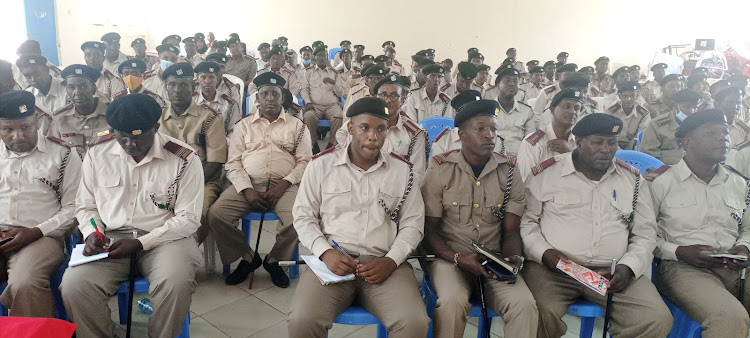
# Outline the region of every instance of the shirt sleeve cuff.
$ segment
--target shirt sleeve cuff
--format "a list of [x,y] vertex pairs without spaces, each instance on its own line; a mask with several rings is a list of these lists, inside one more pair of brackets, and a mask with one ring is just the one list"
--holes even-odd
[[678,259],[676,255],[676,250],[678,247],[678,245],[673,243],[667,242],[662,242],[659,246],[659,254],[660,258],[668,260],[672,260],[677,261]]
[[242,191],[248,188],[252,188],[252,186],[251,182],[242,180],[244,181],[240,182],[234,183],[234,186],[237,192],[241,194],[242,194]]
[[392,247],[390,251],[387,253],[385,257],[390,258],[396,263],[397,267],[401,265],[406,259],[408,255],[408,253],[406,253],[399,249],[395,247]]
[[300,181],[296,176],[296,175],[291,174],[287,176],[282,179],[285,180],[291,183],[291,185],[295,185],[300,183]]
[[88,226],[79,226],[79,230],[81,231],[83,238],[82,237],[83,243],[91,234],[95,233],[95,230],[88,223]]
[[157,246],[156,239],[153,233],[150,233],[143,236],[137,238],[141,243],[144,251],[153,249],[153,248]]
[[633,272],[635,278],[639,278],[644,272],[644,268],[643,264],[638,258],[631,255],[626,254],[617,264],[622,264],[628,266]]
[[38,228],[39,228],[43,235],[44,236],[57,229],[59,227],[58,226],[48,220],[36,226]]
[[509,203],[506,207],[506,212],[511,213],[520,217],[523,216],[524,210],[525,210],[525,206],[524,204],[516,203]]
[[320,258],[324,252],[333,248],[323,236],[321,236],[313,240],[313,244],[311,246],[311,251],[316,257]]
[[550,245],[545,242],[543,243],[537,243],[534,247],[527,250],[528,254],[528,258],[535,262],[540,263],[538,264],[543,264],[542,259],[544,252],[545,252],[549,249],[553,249]]

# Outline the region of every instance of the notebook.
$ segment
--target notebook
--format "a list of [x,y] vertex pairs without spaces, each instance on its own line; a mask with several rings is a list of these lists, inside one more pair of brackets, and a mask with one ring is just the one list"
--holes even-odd
[[301,257],[305,262],[310,269],[314,272],[320,281],[322,285],[326,285],[344,282],[351,281],[355,279],[355,274],[349,274],[342,276],[337,275],[329,270],[326,264],[314,255],[301,255]]
[[515,280],[519,271],[519,267],[510,262],[506,262],[503,258],[502,255],[487,248],[484,245],[471,241],[471,244],[476,252],[482,254],[489,259],[481,264],[488,268],[491,272],[505,280]]
[[566,274],[572,277],[589,288],[603,296],[607,296],[607,291],[609,284],[609,280],[592,270],[571,261],[565,261],[561,259],[557,264],[557,268]]
[[84,256],[83,252],[85,245],[81,244],[74,247],[72,251],[71,256],[69,263],[69,267],[72,267],[84,264],[103,259],[108,257],[109,253],[107,252],[89,256]]

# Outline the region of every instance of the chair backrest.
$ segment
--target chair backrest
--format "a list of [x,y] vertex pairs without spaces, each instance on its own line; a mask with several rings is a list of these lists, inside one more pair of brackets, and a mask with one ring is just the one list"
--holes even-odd
[[329,59],[333,60],[335,57],[336,53],[342,50],[342,48],[340,47],[335,47],[337,48],[333,48],[329,49]]
[[645,173],[648,168],[659,168],[664,164],[660,160],[648,154],[632,150],[618,150],[615,155],[615,157],[632,165],[640,170],[642,175]]
[[296,96],[296,98],[300,107],[304,108],[305,104],[304,99],[303,100],[302,96]]
[[637,133],[636,138],[637,142],[635,146],[635,150],[640,151],[640,148],[642,141],[643,134],[645,129],[643,130],[641,130]]
[[454,119],[449,117],[436,116],[427,118],[419,122],[419,125],[423,128],[427,130],[429,139],[430,148],[435,137],[445,128],[454,129]]

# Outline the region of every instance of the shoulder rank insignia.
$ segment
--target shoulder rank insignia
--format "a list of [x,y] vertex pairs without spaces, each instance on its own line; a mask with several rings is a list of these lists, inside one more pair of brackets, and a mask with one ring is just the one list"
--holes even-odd
[[511,165],[515,166],[517,163],[517,157],[508,156],[499,152],[494,152],[494,153],[502,158],[507,159],[508,163]]
[[108,70],[105,69],[103,73],[106,77],[110,80],[114,79],[116,76]]
[[636,105],[636,112],[642,115],[649,115],[650,113],[647,109],[640,105]]
[[198,96],[199,94],[199,92],[197,91],[193,91],[192,96]]
[[532,174],[535,176],[542,172],[547,168],[551,166],[556,163],[556,159],[554,157],[550,157],[539,164],[535,166],[534,165],[531,169]]
[[67,111],[73,108],[73,103],[70,103],[60,108],[53,113],[53,116],[55,116],[62,113]]
[[439,140],[443,135],[450,130],[451,130],[450,128],[446,127],[433,139],[433,142],[435,142]]
[[59,138],[52,136],[47,136],[47,139],[55,143],[65,147],[68,148],[72,147],[71,146],[68,142],[66,142]]
[[538,130],[527,137],[526,136],[525,140],[533,145],[535,145],[543,138],[546,133],[542,130],[540,129]]
[[328,148],[313,156],[312,159],[315,159],[320,157],[323,155],[331,153],[336,149],[336,146],[335,146]]
[[229,95],[225,93],[224,93],[220,96],[224,99],[232,103],[232,104],[236,103],[236,100],[235,100]]
[[171,153],[172,153],[176,155],[184,160],[185,160],[194,152],[190,149],[186,148],[181,145],[171,141],[169,141],[162,147]]
[[120,91],[113,95],[113,99],[114,97],[115,99],[128,94],[128,93],[127,89]]
[[736,169],[729,165],[725,164],[723,164],[723,167],[729,171],[739,175],[740,176],[746,181],[750,180],[749,178],[744,175]]
[[445,104],[450,104],[451,100],[451,99],[447,94],[441,93],[440,92],[439,97]]
[[556,86],[555,85],[551,85],[544,89],[544,91],[546,94],[550,94],[556,90]]
[[668,165],[662,165],[662,166],[654,170],[647,170],[646,174],[644,178],[649,181],[652,181],[657,177],[668,170],[671,167]]
[[746,140],[738,144],[733,148],[737,149],[741,149],[747,146],[748,145],[750,145],[750,140]]
[[446,158],[452,153],[459,150],[460,149],[456,149],[445,153],[433,156],[434,161],[438,164],[441,165],[445,163],[446,162]]
[[617,103],[609,108],[610,111],[614,113],[615,112],[621,108],[621,103],[617,102],[619,103]]
[[445,85],[440,88],[440,91],[444,91],[450,87],[451,85],[450,83],[446,83]]
[[417,135],[423,131],[425,130],[421,128],[421,127],[410,119],[405,119],[407,120],[404,120],[403,124],[406,130],[413,135]]
[[407,160],[402,156],[394,152],[391,152],[390,155],[395,158],[400,160],[408,164],[409,166],[413,166],[413,164],[409,161]]
[[635,175],[640,175],[640,170],[634,167],[630,164],[620,159],[617,159],[615,160],[616,164],[617,164],[626,169]]

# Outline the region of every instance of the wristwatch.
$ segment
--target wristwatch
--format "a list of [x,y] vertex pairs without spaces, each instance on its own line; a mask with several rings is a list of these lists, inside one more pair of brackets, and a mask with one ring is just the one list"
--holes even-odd
[[519,270],[521,270],[522,269],[525,261],[525,258],[523,256],[519,255],[514,255],[514,257],[516,257],[519,261],[520,259],[520,263]]

